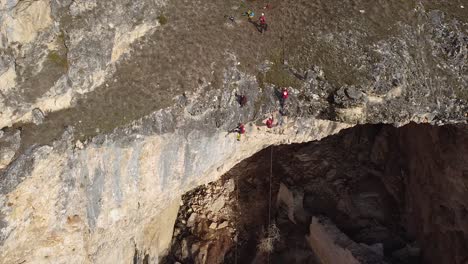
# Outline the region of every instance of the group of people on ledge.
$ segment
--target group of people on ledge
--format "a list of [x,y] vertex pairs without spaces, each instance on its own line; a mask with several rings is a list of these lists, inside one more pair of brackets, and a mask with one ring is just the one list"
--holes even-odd
[[[285,113],[284,109],[288,98],[289,98],[289,92],[288,88],[285,87],[281,89],[281,90],[279,98],[280,106],[280,110],[279,112],[284,115]],[[237,134],[237,140],[240,141],[242,135],[246,133],[245,125],[243,123],[239,123],[236,128],[228,132],[238,133]],[[247,96],[243,94],[239,95],[236,94],[237,100],[241,108],[245,106],[247,104],[248,100]],[[273,115],[270,115],[264,122],[266,126],[270,129],[277,125],[277,124],[274,123],[274,119]]]
[[[265,13],[262,12],[258,20],[254,20],[255,14],[256,13],[251,10],[248,10],[241,15],[246,16],[247,16],[249,22],[253,24],[257,29],[260,33],[266,32],[268,28],[268,24],[266,22],[266,20]],[[225,17],[229,18],[230,21],[234,23],[235,23],[235,17],[231,15],[227,16],[227,14]],[[263,9],[269,9],[270,7],[270,5],[268,4],[264,6]]]

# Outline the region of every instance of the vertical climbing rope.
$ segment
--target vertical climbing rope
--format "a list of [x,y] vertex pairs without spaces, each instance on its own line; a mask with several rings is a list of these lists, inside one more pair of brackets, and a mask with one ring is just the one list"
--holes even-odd
[[[236,226],[237,226],[236,230],[235,253],[235,264],[239,263],[238,262],[238,252],[239,236],[240,232],[239,229],[240,217],[241,211],[239,197],[241,196],[239,195],[240,191],[239,174],[238,172],[236,175],[236,184],[235,182],[236,188],[236,195],[237,213],[237,221]],[[240,116],[239,118],[239,123],[240,121]]]
[[238,262],[238,252],[239,234],[239,219],[240,211],[239,192],[240,187],[239,184],[239,174],[236,174],[236,200],[238,213],[237,214],[237,224],[236,222],[237,228],[236,232],[235,251],[235,264],[239,263]]
[[[273,146],[271,146],[270,149],[270,166],[269,185],[269,191],[268,210],[268,228],[267,230],[268,234],[268,238],[270,238],[271,234],[270,235],[271,231],[271,202],[272,184],[272,180],[273,168],[272,170],[273,164]],[[267,251],[267,262],[270,263],[270,253],[271,252]]]

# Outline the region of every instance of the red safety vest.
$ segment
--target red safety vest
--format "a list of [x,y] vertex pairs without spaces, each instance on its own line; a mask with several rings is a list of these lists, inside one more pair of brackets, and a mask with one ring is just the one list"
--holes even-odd
[[241,131],[238,133],[243,134],[245,133],[245,129],[244,125],[240,125],[239,127],[239,131]]
[[266,122],[266,124],[268,128],[272,128],[273,124],[273,119],[269,118]]

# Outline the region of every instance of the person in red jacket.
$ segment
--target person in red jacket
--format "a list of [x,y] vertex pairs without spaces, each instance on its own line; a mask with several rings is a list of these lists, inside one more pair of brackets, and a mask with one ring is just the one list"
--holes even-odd
[[280,100],[281,107],[284,107],[285,104],[287,99],[288,99],[289,95],[288,89],[287,88],[283,88],[281,94],[281,102]]
[[267,31],[267,28],[268,26],[266,22],[265,14],[263,13],[262,13],[259,19],[260,24],[259,26],[259,30],[262,34],[264,32],[262,31]]
[[284,100],[288,99],[289,93],[287,88],[283,88],[282,91],[282,96],[283,100]]
[[272,116],[268,118],[266,122],[266,126],[269,128],[272,128],[273,126],[273,124],[274,120]]
[[237,128],[237,132],[240,134],[244,134],[245,132],[245,128],[244,124],[240,123],[239,124]]
[[240,141],[242,133],[243,134],[245,134],[245,128],[244,124],[240,123],[239,123],[237,127],[234,129],[234,133],[235,132],[239,133],[237,135],[237,141]]
[[244,124],[240,123],[239,123],[237,127],[234,129],[230,131],[229,132],[229,133],[234,132],[235,132],[239,134],[244,134],[246,132],[245,129],[245,128]]

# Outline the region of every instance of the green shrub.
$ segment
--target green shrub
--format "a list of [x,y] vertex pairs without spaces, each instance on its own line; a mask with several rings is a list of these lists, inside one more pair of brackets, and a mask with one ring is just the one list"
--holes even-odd
[[57,65],[66,69],[68,69],[68,62],[66,57],[59,54],[58,52],[54,51],[50,51],[47,57],[51,62]]
[[162,14],[157,17],[159,18],[157,18],[160,24],[163,25],[167,24],[168,21],[166,16]]
[[300,87],[300,82],[293,74],[288,71],[287,67],[285,67],[283,59],[283,53],[279,50],[277,50],[271,54],[270,59],[272,62],[271,68],[266,73],[264,77],[262,76],[261,80],[258,80],[261,85],[265,85],[263,84],[266,83],[272,84],[278,87]]

